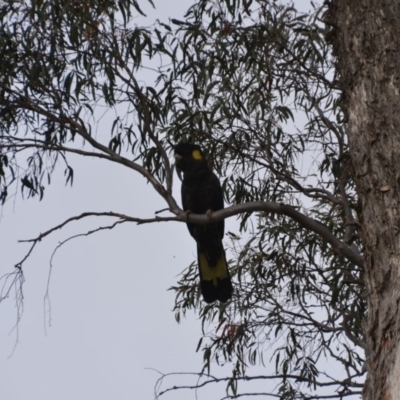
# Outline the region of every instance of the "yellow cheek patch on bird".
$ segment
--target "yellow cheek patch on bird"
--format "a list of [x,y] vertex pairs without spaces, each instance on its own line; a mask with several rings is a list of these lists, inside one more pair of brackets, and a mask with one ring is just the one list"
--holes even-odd
[[200,150],[196,150],[198,149],[194,150],[193,150],[192,154],[192,158],[196,160],[202,160],[203,158],[202,154],[201,154]]

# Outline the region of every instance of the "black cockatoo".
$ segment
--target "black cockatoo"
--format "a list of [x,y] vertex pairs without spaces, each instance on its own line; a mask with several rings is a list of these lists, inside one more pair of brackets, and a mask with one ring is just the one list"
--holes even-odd
[[[209,167],[206,159],[201,149],[198,145],[186,143],[180,143],[175,146],[175,156],[177,169],[183,172],[183,176],[181,192],[183,209],[188,212],[199,214],[209,213],[224,208],[223,195],[219,180]],[[225,302],[231,297],[233,289],[222,242],[224,231],[224,220],[218,222],[202,225],[187,223],[190,234],[196,241],[202,294],[205,302],[211,303],[217,300]]]

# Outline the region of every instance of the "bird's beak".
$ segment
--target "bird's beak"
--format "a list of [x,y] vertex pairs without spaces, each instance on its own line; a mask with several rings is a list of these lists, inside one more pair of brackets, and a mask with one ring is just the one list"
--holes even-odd
[[174,156],[176,161],[178,162],[179,161],[184,157],[178,154],[175,154]]

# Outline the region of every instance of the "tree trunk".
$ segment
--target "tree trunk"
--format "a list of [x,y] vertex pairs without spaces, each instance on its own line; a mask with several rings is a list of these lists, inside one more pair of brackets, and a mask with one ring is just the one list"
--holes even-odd
[[347,130],[355,183],[361,206],[360,218],[365,260],[365,279],[368,301],[368,313],[365,329],[367,348],[367,378],[364,390],[364,400],[400,400],[400,255],[400,204],[399,200],[400,170],[400,0],[334,0],[331,5],[331,21],[334,27],[333,44],[344,97],[344,107],[348,120]]

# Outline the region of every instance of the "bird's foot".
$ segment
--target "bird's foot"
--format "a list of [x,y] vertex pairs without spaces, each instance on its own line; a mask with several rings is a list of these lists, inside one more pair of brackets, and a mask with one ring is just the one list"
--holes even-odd
[[193,212],[190,210],[186,210],[184,211],[186,216],[186,221],[188,221],[188,219],[189,215]]
[[211,218],[213,211],[214,210],[208,209],[205,214],[207,215],[208,219],[212,219]]

